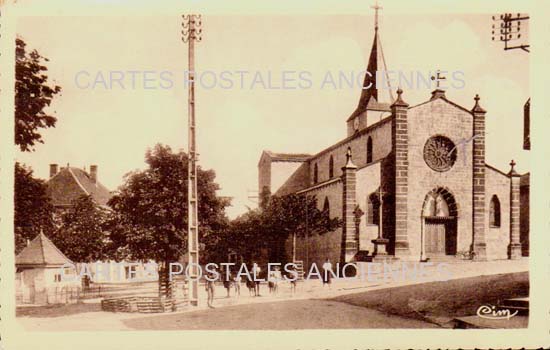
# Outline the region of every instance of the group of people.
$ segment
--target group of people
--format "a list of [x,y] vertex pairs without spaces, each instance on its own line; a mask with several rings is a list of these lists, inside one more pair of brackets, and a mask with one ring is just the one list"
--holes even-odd
[[[226,297],[229,298],[231,293],[231,289],[234,289],[235,296],[240,296],[241,283],[242,279],[240,275],[230,270],[227,275],[220,272],[219,275],[223,282],[223,285],[226,290]],[[256,262],[252,266],[251,272],[252,276],[257,276],[249,279],[247,277],[246,285],[249,290],[250,295],[260,296],[260,281],[259,281],[261,269]],[[205,287],[208,295],[208,305],[210,308],[214,308],[213,303],[215,292],[215,272],[209,272],[206,277]]]
[[[218,273],[223,281],[223,285],[226,290],[226,297],[229,298],[233,288],[235,296],[239,297],[242,279],[240,275],[230,270],[228,274]],[[262,270],[258,264],[254,262],[251,269],[251,278],[246,278],[246,285],[249,291],[249,295],[257,297],[261,296],[260,291],[260,282],[262,278]],[[267,281],[270,294],[277,294],[280,282],[284,280],[280,269],[277,265],[274,270],[270,272]],[[208,296],[208,307],[214,308],[213,304],[215,292],[215,272],[209,272],[206,279],[205,286]],[[322,281],[323,287],[328,285],[330,289],[331,280],[332,265],[328,257],[323,265]],[[296,293],[297,279],[297,271],[294,267],[289,273],[295,276],[289,276],[290,289],[292,294]]]

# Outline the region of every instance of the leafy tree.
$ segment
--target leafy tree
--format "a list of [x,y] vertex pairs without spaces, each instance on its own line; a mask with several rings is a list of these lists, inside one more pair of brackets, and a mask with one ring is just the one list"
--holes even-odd
[[259,194],[259,207],[262,209],[266,208],[267,205],[271,196],[271,194],[268,186],[264,186]]
[[[187,178],[188,156],[185,152],[173,153],[170,147],[158,144],[154,148],[147,151],[145,157],[148,167],[142,171],[135,171],[126,175],[125,182],[111,199],[109,204],[113,209],[114,216],[110,230],[114,247],[119,251],[126,251],[130,259],[144,260],[152,259],[160,263],[177,262],[187,251]],[[225,231],[228,221],[225,214],[225,209],[229,204],[229,200],[215,195],[220,186],[215,181],[215,171],[197,169],[199,207],[198,211],[199,221],[199,241],[207,243],[217,241],[213,238]],[[205,245],[204,252],[208,252],[211,247]],[[201,255],[202,261],[209,256]]]
[[263,213],[265,236],[270,248],[270,260],[275,261],[287,261],[292,258],[285,255],[285,243],[287,239],[293,235],[300,237],[313,234],[323,234],[332,231],[341,226],[342,222],[339,218],[330,218],[328,210],[320,210],[317,206],[317,200],[315,196],[307,196],[303,194],[292,194],[284,196],[272,196],[267,206]]
[[266,247],[266,243],[262,236],[262,232],[264,231],[264,223],[261,210],[257,209],[251,210],[232,220],[229,226],[227,234],[222,239],[219,243],[219,250],[223,251],[226,255],[231,250],[242,256],[246,262],[250,262],[256,259],[261,253],[261,249]]
[[47,68],[42,62],[48,62],[48,59],[42,56],[35,50],[27,51],[26,44],[21,38],[16,38],[16,45],[15,86],[15,142],[19,147],[21,151],[32,151],[36,143],[43,143],[42,137],[40,133],[40,129],[45,128],[55,127],[57,119],[44,110],[51,104],[53,97],[61,91],[60,87],[56,85],[51,85],[48,83]]
[[339,218],[330,218],[328,211],[318,209],[316,197],[294,194],[283,196],[272,196],[264,205],[263,209],[250,210],[231,222],[228,236],[225,243],[228,248],[237,251],[245,260],[249,261],[257,258],[262,248],[268,248],[269,262],[286,262],[292,259],[285,253],[285,241],[294,235],[302,237],[306,235],[321,234],[332,231],[341,226],[342,222]]
[[[36,142],[44,143],[38,129],[44,128],[55,127],[56,119],[43,110],[51,104],[53,97],[62,89],[58,86],[49,86],[46,73],[47,69],[42,63],[49,60],[42,56],[35,50],[27,52],[25,42],[20,38],[16,38],[15,93],[15,142],[19,147],[21,151],[27,152],[32,151]],[[50,235],[54,229],[53,213],[54,209],[47,194],[47,187],[44,181],[34,178],[32,170],[16,162],[14,170],[15,175],[14,198],[14,230],[16,255],[25,247],[27,240],[33,239],[42,229],[46,235]]]
[[51,237],[52,242],[70,259],[75,262],[84,262],[88,263],[108,258],[106,249],[108,240],[108,236],[105,225],[108,215],[108,209],[98,206],[90,195],[84,195],[74,200],[71,207],[61,214],[61,224]]
[[39,234],[41,229],[47,234],[51,233],[54,228],[54,223],[52,217],[54,209],[47,194],[47,187],[44,181],[33,177],[33,171],[20,163],[16,162],[15,166],[14,191],[14,216],[15,250],[17,255],[26,245],[27,240],[31,240]]

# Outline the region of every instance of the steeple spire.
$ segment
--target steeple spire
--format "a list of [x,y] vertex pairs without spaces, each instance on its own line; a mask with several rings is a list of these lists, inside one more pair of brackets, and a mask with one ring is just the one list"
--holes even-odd
[[375,33],[368,64],[364,79],[363,88],[360,99],[358,107],[364,109],[366,108],[369,100],[371,96],[378,102],[378,90],[376,84],[376,76],[378,69],[378,30],[375,30]]
[[[383,8],[378,4],[378,0],[370,7],[375,10],[374,23],[374,37],[371,49],[358,104],[355,110],[347,120],[348,132],[348,136],[367,126],[367,111],[371,111],[368,115],[375,118],[372,120],[379,120],[390,112],[390,103],[394,100],[386,63],[379,35],[379,11]],[[379,94],[378,87],[383,90],[388,89],[389,101],[383,100]],[[380,77],[382,86],[376,85]],[[384,78],[378,74],[385,74]]]
[[[375,30],[373,42],[366,71],[361,94],[357,109],[354,115],[362,112],[366,109],[368,104],[370,103],[371,97],[376,101],[373,102],[380,102],[379,97],[377,83],[377,72],[384,70],[387,71],[385,59],[379,37],[379,11],[383,8],[378,4],[378,0],[375,3],[372,7],[375,11]],[[391,92],[391,87],[389,88],[390,96],[390,102],[393,101],[393,96]],[[387,80],[386,84],[390,83],[388,78]]]

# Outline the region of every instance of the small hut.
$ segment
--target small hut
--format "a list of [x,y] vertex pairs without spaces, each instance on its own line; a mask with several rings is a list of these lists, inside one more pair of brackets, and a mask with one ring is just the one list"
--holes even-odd
[[[22,303],[41,304],[68,302],[67,295],[76,295],[81,282],[79,276],[77,275],[74,263],[69,259],[41,232],[38,236],[31,241],[16,257],[16,286],[18,297],[18,301]],[[68,263],[73,267],[66,267]]]

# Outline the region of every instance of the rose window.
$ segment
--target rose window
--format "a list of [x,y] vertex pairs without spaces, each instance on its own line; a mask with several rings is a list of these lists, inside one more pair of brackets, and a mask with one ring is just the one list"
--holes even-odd
[[453,142],[449,138],[442,136],[432,136],[426,143],[424,147],[424,159],[427,165],[434,170],[442,172],[450,169],[455,163],[457,156],[457,150]]

